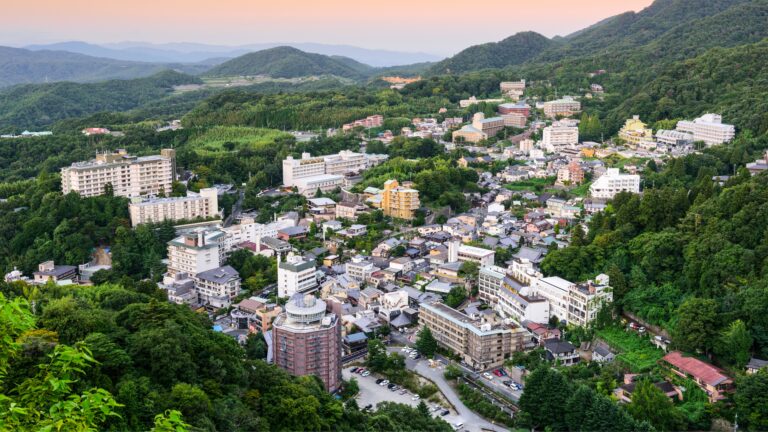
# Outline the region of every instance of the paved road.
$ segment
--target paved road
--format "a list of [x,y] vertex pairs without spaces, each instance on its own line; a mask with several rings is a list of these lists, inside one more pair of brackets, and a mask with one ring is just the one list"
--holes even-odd
[[229,227],[234,221],[238,217],[242,210],[242,205],[244,198],[244,188],[239,190],[238,195],[238,200],[234,204],[232,208],[231,214],[226,218],[223,224],[224,227]]
[[[459,421],[464,423],[463,430],[472,432],[489,431],[508,431],[504,426],[494,424],[486,420],[465,406],[443,375],[445,368],[443,365],[433,368],[429,366],[429,361],[424,359],[414,360],[406,357],[406,367],[411,370],[435,383],[446,398],[454,407],[458,414]],[[400,347],[389,347],[387,351],[403,354]],[[451,422],[455,425],[455,420]]]

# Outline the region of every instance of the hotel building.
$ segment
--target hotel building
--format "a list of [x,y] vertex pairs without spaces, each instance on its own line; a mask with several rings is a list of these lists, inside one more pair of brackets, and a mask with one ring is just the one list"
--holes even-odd
[[334,314],[326,314],[326,303],[310,295],[297,294],[291,298],[285,306],[285,311],[276,318],[272,326],[273,364],[295,376],[315,375],[322,381],[327,391],[334,392],[339,389],[341,382],[341,328],[339,318]]
[[594,198],[612,199],[618,193],[624,191],[634,193],[640,193],[640,176],[633,174],[621,174],[618,168],[608,168],[606,173],[599,177],[590,187],[590,195]]
[[388,180],[385,184],[382,192],[381,207],[385,215],[399,219],[411,220],[414,216],[414,211],[420,207],[419,194],[418,190],[407,188],[400,186],[397,180]]
[[159,198],[137,199],[129,204],[129,210],[132,226],[136,226],[147,223],[161,222],[165,220],[191,220],[197,218],[212,218],[219,215],[218,202],[218,193],[216,188],[206,188],[197,193],[188,190],[186,197]]
[[125,150],[120,149],[114,153],[103,153],[97,154],[94,160],[74,163],[70,166],[61,169],[62,190],[64,194],[74,191],[84,197],[90,197],[103,195],[107,185],[111,185],[114,196],[133,197],[152,195],[156,195],[161,193],[170,194],[174,178],[175,150],[171,149],[162,149],[160,155],[139,157],[128,155]]
[[723,124],[721,115],[708,113],[692,121],[680,121],[677,123],[676,130],[681,132],[690,133],[693,137],[693,141],[702,141],[708,146],[722,144],[731,141],[735,135],[735,128],[733,125]]
[[576,101],[571,97],[565,97],[559,100],[549,101],[544,103],[544,114],[548,117],[553,118],[559,116],[568,117],[581,111],[581,106],[580,102]]

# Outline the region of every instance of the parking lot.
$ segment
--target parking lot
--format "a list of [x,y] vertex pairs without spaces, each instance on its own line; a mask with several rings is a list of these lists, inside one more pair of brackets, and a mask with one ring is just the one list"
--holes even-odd
[[[374,409],[378,403],[387,401],[405,404],[410,406],[415,407],[419,404],[420,400],[413,400],[413,394],[406,390],[391,391],[385,386],[381,386],[376,383],[376,380],[382,378],[374,374],[364,377],[359,374],[351,373],[352,367],[342,370],[343,379],[347,380],[353,377],[357,379],[360,392],[357,398],[357,404],[362,410],[369,405]],[[465,423],[465,419],[458,415],[455,410],[441,406],[431,402],[425,401],[433,416],[441,418],[452,425],[459,423]],[[464,430],[474,430],[473,425],[465,425]],[[442,415],[447,410],[448,414]]]

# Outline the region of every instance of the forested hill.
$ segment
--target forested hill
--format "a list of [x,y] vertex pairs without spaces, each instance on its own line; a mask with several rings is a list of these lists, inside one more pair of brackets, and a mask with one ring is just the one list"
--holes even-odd
[[557,43],[535,32],[522,32],[509,37],[499,42],[494,42],[470,47],[449,58],[435,64],[428,71],[432,74],[461,74],[469,71],[493,68],[503,68],[509,66],[521,64],[535,57],[545,49]]
[[170,95],[175,85],[202,83],[199,78],[171,71],[164,71],[149,77],[131,80],[112,80],[104,82],[87,84],[67,82],[22,85],[0,90],[0,125],[12,125],[18,128],[46,126],[64,118],[80,117],[103,111],[125,111]]
[[308,53],[291,47],[283,46],[250,53],[225,62],[206,72],[205,76],[248,76],[265,75],[275,78],[294,78],[308,76],[333,75],[346,78],[361,79],[364,74],[364,65],[351,59],[332,57],[319,54]]
[[111,79],[128,79],[148,76],[168,68],[167,65],[125,61],[95,57],[62,51],[33,51],[22,49],[6,47],[0,47],[0,87],[4,87],[19,84],[61,81],[93,82]]

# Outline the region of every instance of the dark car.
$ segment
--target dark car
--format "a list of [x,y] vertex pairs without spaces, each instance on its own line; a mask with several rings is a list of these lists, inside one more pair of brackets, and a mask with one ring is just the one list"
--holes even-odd
[[352,373],[356,373],[362,368],[357,367],[354,368],[349,371]]
[[390,390],[392,389],[397,386],[395,385],[397,384],[391,383],[387,386]]
[[512,383],[512,381],[510,380],[507,380],[503,381],[503,384],[507,386],[511,385]]
[[449,410],[443,410],[440,415],[443,416],[445,416],[449,414],[450,413]]
[[380,378],[376,380],[376,383],[377,385],[384,381],[384,379]]

